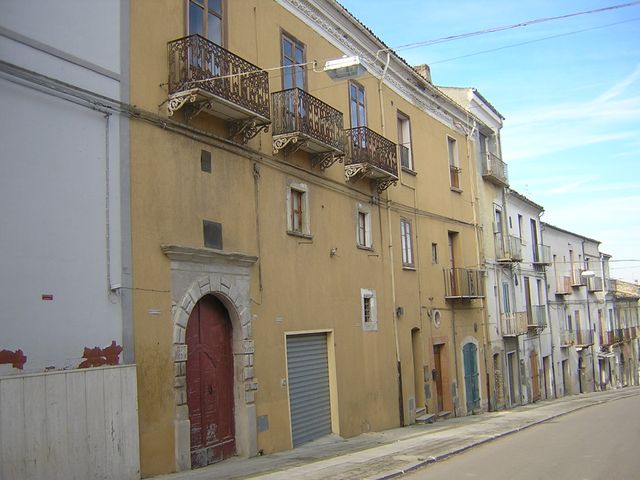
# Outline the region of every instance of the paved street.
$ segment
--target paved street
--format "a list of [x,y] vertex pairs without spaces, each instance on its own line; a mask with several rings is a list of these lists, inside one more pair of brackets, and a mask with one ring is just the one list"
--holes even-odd
[[522,480],[547,479],[561,480],[568,479],[592,480],[606,478],[622,480],[640,478],[640,456],[637,449],[640,438],[640,418],[637,413],[640,409],[640,396],[635,396],[615,401],[592,406],[546,422],[467,451],[444,461],[430,465],[404,478],[411,480],[427,479],[431,480],[464,478],[502,480],[517,478]]
[[[636,413],[640,404],[640,387],[630,387],[619,390],[584,394],[528,405],[510,410],[452,419],[430,425],[418,425],[362,435],[348,440],[331,436],[289,451],[249,459],[235,458],[205,468],[157,477],[164,480],[259,479],[263,480],[388,479],[396,477],[409,478],[477,478],[510,478],[578,479],[613,478],[622,480],[638,478],[638,454],[617,446],[617,439],[631,438],[635,446],[640,436],[640,424]],[[457,473],[436,470],[443,466],[447,467],[457,461],[495,444],[515,445],[520,438],[524,438],[512,452],[480,453],[488,472],[485,477],[474,465],[463,466]],[[538,444],[528,438],[531,432],[542,431]],[[497,472],[501,464],[507,465],[503,472]],[[535,475],[526,477],[524,472],[530,472]],[[587,445],[584,450],[578,445]],[[573,427],[574,417],[578,419]]]

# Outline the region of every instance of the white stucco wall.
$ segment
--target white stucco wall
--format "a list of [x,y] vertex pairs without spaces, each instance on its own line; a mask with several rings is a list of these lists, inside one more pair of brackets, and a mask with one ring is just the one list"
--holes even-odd
[[[74,368],[81,361],[84,347],[106,347],[113,341],[123,345],[123,318],[121,300],[122,249],[120,179],[121,154],[120,118],[80,106],[14,76],[1,69],[0,74],[0,103],[4,106],[0,120],[1,157],[0,192],[0,252],[3,267],[0,271],[0,349],[22,350],[27,358],[23,373],[48,369]],[[84,2],[75,0],[48,2],[41,0],[5,0],[0,3],[0,60],[111,98],[120,98],[121,5],[119,1]],[[20,372],[9,365],[0,365],[0,375]],[[43,295],[51,295],[53,300],[43,299]]]

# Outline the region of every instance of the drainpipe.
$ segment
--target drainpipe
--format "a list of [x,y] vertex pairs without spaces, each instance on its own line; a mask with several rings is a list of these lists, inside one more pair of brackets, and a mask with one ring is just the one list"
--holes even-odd
[[[552,383],[553,397],[557,399],[558,398],[555,368],[555,354],[556,346],[554,341],[553,324],[550,313],[548,290],[547,268],[544,268],[545,301],[546,307],[546,312],[549,326],[551,341],[551,356],[552,378]],[[543,237],[542,216],[544,214],[544,210],[538,218],[540,227],[540,244],[544,245]]]
[[[395,311],[396,305],[395,279],[392,230],[390,214],[390,204],[387,192],[386,211],[387,209],[387,224],[389,239],[390,278],[391,282],[392,308],[392,313],[397,366],[398,382],[398,389],[399,413],[400,425],[404,426],[404,404],[403,393],[402,372],[400,352],[397,318]],[[390,62],[390,51],[387,51],[387,58],[383,72],[378,82],[378,92],[380,108],[381,128],[382,135],[385,136],[386,131],[385,124],[384,109],[383,84]]]
[[393,248],[393,241],[391,233],[391,229],[390,206],[387,200],[386,211],[387,209],[387,219],[389,238],[389,256],[392,303],[392,312],[395,348],[397,366],[398,382],[399,417],[401,426],[404,426],[404,413],[403,392],[402,373],[399,344],[397,318],[395,311],[396,304],[395,283],[394,261]]

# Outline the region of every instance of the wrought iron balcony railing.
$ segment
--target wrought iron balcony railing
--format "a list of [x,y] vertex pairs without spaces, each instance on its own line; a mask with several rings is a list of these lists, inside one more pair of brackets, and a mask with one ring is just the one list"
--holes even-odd
[[410,156],[410,150],[407,146],[398,144],[398,148],[401,167],[408,169],[412,169],[411,161]]
[[586,280],[582,275],[583,269],[579,267],[574,266],[572,269],[572,286],[582,286],[586,284]]
[[593,331],[590,329],[581,329],[576,331],[576,346],[587,346],[593,344]]
[[460,190],[460,178],[461,170],[458,166],[450,165],[450,182],[451,188],[456,190]]
[[533,256],[533,263],[543,265],[550,265],[552,260],[550,246],[541,244],[536,244],[538,245],[534,245]]
[[445,294],[445,298],[450,299],[475,299],[484,297],[482,274],[482,270],[462,268],[444,268]]
[[270,122],[269,88],[268,73],[258,67],[203,37],[195,34],[168,43],[169,79],[168,85],[169,97],[169,113],[171,114],[186,103],[203,104],[210,113],[228,120],[252,119],[264,125]]
[[397,167],[397,151],[396,144],[366,127],[357,127],[346,130],[347,154],[345,160],[345,172],[347,179],[354,179],[365,176],[376,180],[380,192],[398,180]]
[[556,279],[556,295],[567,295],[572,293],[571,284],[571,276],[558,276]]
[[547,314],[545,305],[534,305],[530,307],[530,311],[528,317],[528,327],[534,328],[543,329],[547,327]]
[[300,88],[293,88],[277,92],[272,94],[273,113],[273,148],[274,154],[289,145],[314,153],[326,153],[341,157],[345,152],[345,142],[343,120],[343,114],[339,111]]
[[498,156],[492,153],[487,153],[483,170],[483,178],[496,184],[502,186],[508,186],[508,167],[506,163],[501,160]]
[[604,290],[603,289],[603,283],[602,278],[598,276],[594,276],[594,277],[587,278],[587,287],[590,292],[595,292]]
[[497,261],[502,262],[518,262],[522,261],[522,251],[520,238],[510,235],[504,235],[500,232],[496,232],[494,236]]
[[575,345],[576,341],[576,337],[574,332],[573,331],[563,330],[564,331],[560,331],[560,345],[564,347]]
[[506,337],[523,335],[523,334],[527,333],[528,328],[527,321],[527,312],[510,312],[510,313],[501,313],[502,329],[502,335]]

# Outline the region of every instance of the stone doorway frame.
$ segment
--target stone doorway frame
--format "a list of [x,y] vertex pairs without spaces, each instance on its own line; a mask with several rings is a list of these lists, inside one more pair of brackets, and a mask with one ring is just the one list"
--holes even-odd
[[190,426],[186,386],[186,328],[189,317],[197,302],[206,295],[215,295],[227,308],[232,325],[232,347],[234,358],[234,386],[236,449],[239,456],[248,457],[257,455],[257,437],[255,395],[257,384],[254,380],[253,356],[254,350],[251,322],[250,276],[252,267],[259,257],[239,253],[175,245],[162,245],[161,249],[171,261],[171,284],[174,362],[174,387],[175,409],[174,425],[175,459],[177,471],[191,470],[190,441]]

